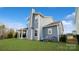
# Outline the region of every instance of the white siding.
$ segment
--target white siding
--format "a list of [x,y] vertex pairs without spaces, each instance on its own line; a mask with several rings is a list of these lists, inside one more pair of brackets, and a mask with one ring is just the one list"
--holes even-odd
[[51,23],[54,22],[52,18],[53,17],[41,17],[41,25],[42,27]]

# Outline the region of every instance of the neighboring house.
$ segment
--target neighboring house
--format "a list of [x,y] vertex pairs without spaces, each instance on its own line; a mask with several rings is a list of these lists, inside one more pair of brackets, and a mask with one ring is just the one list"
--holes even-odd
[[[33,40],[34,38],[35,40],[43,40],[43,39],[54,39],[55,41],[59,41],[59,37],[63,34],[63,25],[62,22],[56,22],[52,19],[52,17],[49,16],[44,16],[43,14],[39,13],[38,12],[35,12],[35,10],[33,8],[30,17],[28,17],[28,21],[30,22],[28,23],[27,38]],[[55,39],[54,39],[55,38]]]

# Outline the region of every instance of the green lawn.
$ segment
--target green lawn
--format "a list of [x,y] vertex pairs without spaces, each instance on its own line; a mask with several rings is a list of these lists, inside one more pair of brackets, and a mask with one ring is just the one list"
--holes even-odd
[[45,42],[35,41],[29,40],[15,39],[3,39],[5,40],[0,40],[0,51],[58,51],[69,50],[67,51],[72,50],[79,50],[79,45],[73,46],[74,45],[69,45],[65,43],[61,43],[60,41],[60,43],[56,42]]

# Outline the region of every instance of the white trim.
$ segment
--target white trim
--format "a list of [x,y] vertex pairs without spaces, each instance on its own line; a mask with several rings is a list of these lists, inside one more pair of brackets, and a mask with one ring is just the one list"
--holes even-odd
[[20,33],[21,32],[17,31],[17,38],[20,38]]
[[38,16],[38,40],[40,40],[40,16]]
[[28,30],[26,30],[25,34],[26,32],[26,38],[28,38]]
[[33,38],[33,33],[32,24],[33,18],[32,20],[33,15],[32,11],[33,12],[32,10],[31,15],[31,20],[30,18],[31,22],[31,25],[30,23],[31,26],[30,25],[31,28],[31,41]]
[[33,30],[31,28],[31,41],[33,38]]
[[51,35],[52,33],[52,28],[48,28],[48,35]]
[[57,25],[57,29],[58,41],[59,43],[59,27]]

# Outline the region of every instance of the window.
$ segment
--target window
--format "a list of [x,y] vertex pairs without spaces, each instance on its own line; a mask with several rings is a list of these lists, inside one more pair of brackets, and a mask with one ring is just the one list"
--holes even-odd
[[35,36],[37,36],[37,30],[35,30]]
[[38,27],[38,19],[35,19],[35,25],[37,29]]
[[48,34],[52,34],[52,29],[50,27],[48,30]]

